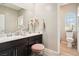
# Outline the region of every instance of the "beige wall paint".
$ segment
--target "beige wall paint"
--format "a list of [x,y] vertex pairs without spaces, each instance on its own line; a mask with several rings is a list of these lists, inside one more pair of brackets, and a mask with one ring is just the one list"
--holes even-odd
[[0,6],[0,14],[4,14],[6,17],[5,21],[6,19],[5,24],[6,22],[5,27],[6,32],[13,32],[17,30],[17,24],[18,14],[16,10],[3,6]]
[[73,12],[77,13],[77,8],[75,7],[77,7],[75,3],[70,3],[72,4],[67,4],[60,7],[60,20],[61,18],[60,22],[61,21],[60,25],[61,29],[60,27],[61,37],[62,38],[60,39],[65,40],[65,23],[64,18],[65,20],[65,14],[68,12]]
[[45,47],[55,51],[59,51],[58,50],[57,44],[58,46],[57,39],[57,4],[53,4],[49,3],[51,4],[35,4],[35,15],[41,19],[44,19],[46,27],[46,31],[44,32],[43,41],[45,45]]

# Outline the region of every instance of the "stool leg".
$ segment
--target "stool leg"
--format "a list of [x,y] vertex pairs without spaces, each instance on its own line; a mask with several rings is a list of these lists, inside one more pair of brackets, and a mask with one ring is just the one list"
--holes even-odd
[[38,56],[38,54],[34,52],[32,52],[32,56]]
[[44,50],[43,50],[39,52],[33,52],[32,50],[32,56],[44,56]]
[[31,55],[34,56],[35,56],[35,53],[33,51]]
[[42,52],[36,52],[38,53],[32,52],[32,56],[43,56]]
[[43,56],[44,55],[44,51],[41,51],[40,54],[40,56]]

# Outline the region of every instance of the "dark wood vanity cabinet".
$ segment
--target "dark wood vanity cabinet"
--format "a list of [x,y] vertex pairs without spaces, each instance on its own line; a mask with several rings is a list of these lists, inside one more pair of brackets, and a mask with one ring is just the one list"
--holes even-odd
[[24,45],[20,45],[22,46],[18,46],[16,49],[16,56],[23,56],[27,55],[27,49],[28,47]]
[[39,36],[33,36],[29,38],[29,45],[32,45],[36,43],[42,43],[42,35],[37,35]]
[[15,50],[16,49],[10,48],[9,49],[1,51],[0,52],[0,56],[15,56],[16,53]]
[[19,39],[12,41],[1,43],[0,44],[0,56],[27,56],[31,55],[32,50],[31,52],[31,46],[36,43],[42,43],[42,35],[37,35],[35,36],[28,37],[20,39]]

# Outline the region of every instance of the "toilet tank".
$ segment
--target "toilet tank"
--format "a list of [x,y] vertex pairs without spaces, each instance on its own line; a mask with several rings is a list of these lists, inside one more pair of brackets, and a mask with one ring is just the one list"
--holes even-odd
[[72,31],[70,32],[66,32],[66,38],[73,38],[73,32]]

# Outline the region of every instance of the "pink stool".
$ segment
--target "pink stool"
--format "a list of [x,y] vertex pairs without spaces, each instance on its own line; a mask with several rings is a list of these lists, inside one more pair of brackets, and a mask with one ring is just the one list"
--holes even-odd
[[42,44],[36,44],[32,45],[31,50],[32,48],[33,55],[43,55],[44,45]]

